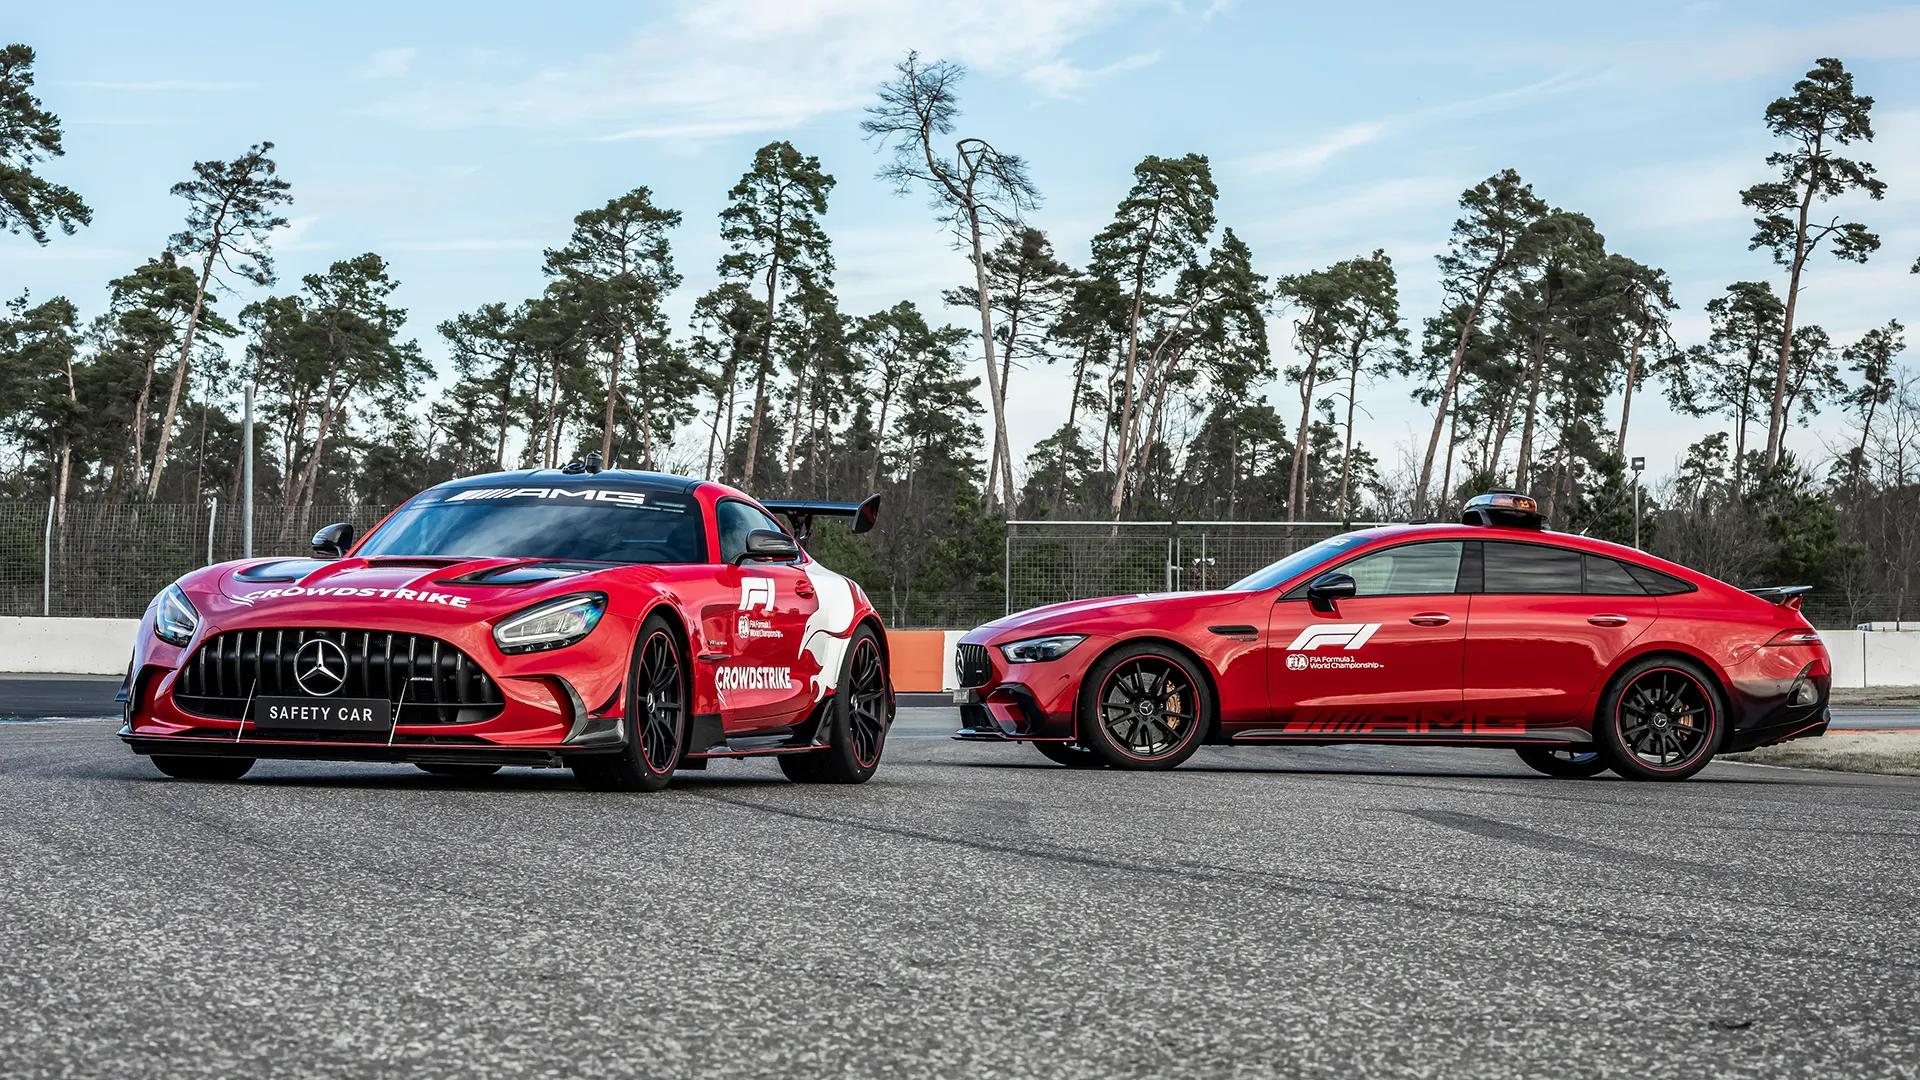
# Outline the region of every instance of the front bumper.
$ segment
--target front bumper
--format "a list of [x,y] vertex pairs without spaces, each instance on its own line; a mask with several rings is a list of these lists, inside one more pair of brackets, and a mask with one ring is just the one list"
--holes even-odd
[[572,756],[617,752],[626,746],[625,722],[614,718],[603,721],[591,721],[582,737],[558,745],[499,745],[476,739],[395,735],[392,743],[285,736],[262,737],[197,730],[164,735],[142,734],[127,726],[118,735],[136,754],[164,756],[411,763],[493,764],[507,766],[560,767]]

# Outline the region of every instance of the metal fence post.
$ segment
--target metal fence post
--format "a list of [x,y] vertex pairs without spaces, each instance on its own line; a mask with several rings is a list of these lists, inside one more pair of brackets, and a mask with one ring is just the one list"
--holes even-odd
[[253,558],[253,466],[254,416],[254,382],[250,376],[244,391],[243,406],[241,501],[242,524],[241,533],[242,558]]
[[214,561],[214,542],[219,500],[217,496],[210,496],[207,536],[206,561],[204,565],[211,565]]
[[1003,543],[1003,615],[1011,615],[1011,550],[1013,534],[1016,524],[1010,520],[1006,522]]
[[49,496],[43,541],[43,617],[50,616],[52,549],[53,528],[56,508],[56,498]]

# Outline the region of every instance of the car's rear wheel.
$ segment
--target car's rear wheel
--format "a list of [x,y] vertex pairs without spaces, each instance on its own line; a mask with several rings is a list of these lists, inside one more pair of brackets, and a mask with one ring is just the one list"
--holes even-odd
[[167,776],[178,779],[205,781],[231,781],[240,779],[254,766],[254,758],[153,755],[150,759],[154,766]]
[[429,762],[415,763],[420,770],[434,775],[464,778],[478,778],[496,773],[502,766],[490,764],[473,764]]
[[877,771],[892,718],[892,693],[885,658],[875,634],[864,626],[855,633],[847,649],[838,688],[827,704],[826,748],[777,757],[782,773],[797,783],[862,784]]
[[666,787],[685,750],[690,700],[690,683],[684,645],[668,621],[655,614],[642,625],[630,663],[625,713],[629,730],[627,745],[617,753],[582,755],[569,763],[578,781],[589,789],[613,791],[656,791]]
[[1607,762],[1597,750],[1575,750],[1539,747],[1516,747],[1516,753],[1523,762],[1537,771],[1550,776],[1566,778],[1589,778],[1606,771],[1609,767]]
[[1106,762],[1091,751],[1073,743],[1057,741],[1034,741],[1031,745],[1042,755],[1051,761],[1070,768],[1087,769],[1096,769],[1105,767]]
[[1595,725],[1595,740],[1609,767],[1625,778],[1647,780],[1676,780],[1690,777],[1706,766],[1717,752],[1724,735],[1725,699],[1715,680],[1696,665],[1681,659],[1651,658],[1633,664],[1617,676],[1603,697]]
[[1200,746],[1212,705],[1207,682],[1189,659],[1169,648],[1151,643],[1121,647],[1097,663],[1083,679],[1079,705],[1079,742],[1106,765],[1133,770],[1161,770],[1173,768],[1191,756]]

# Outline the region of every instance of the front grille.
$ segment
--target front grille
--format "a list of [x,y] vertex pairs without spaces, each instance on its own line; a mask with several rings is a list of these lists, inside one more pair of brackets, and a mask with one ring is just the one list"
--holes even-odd
[[383,698],[396,704],[396,724],[470,723],[498,716],[505,703],[498,685],[470,658],[452,644],[424,635],[365,630],[300,628],[233,631],[215,635],[202,644],[181,670],[172,695],[181,708],[197,715],[236,721],[244,715],[250,697],[309,696],[294,679],[294,656],[305,642],[322,637],[340,645],[347,658],[346,684],[328,698]]
[[970,688],[985,685],[991,677],[991,663],[987,647],[981,644],[962,643],[957,646],[955,657],[956,674],[961,688]]

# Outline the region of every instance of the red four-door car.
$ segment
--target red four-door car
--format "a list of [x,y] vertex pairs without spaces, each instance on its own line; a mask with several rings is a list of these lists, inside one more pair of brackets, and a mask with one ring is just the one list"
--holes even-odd
[[430,772],[474,776],[508,765],[569,766],[582,783],[597,789],[658,789],[677,768],[701,768],[711,758],[774,753],[794,781],[864,782],[877,767],[894,710],[882,624],[858,585],[815,562],[801,547],[814,515],[852,515],[856,533],[872,527],[878,503],[757,502],[729,486],[659,474],[601,470],[593,454],[584,465],[459,479],[416,495],[355,544],[350,525],[329,525],[313,538],[320,559],[273,558],[224,563],[192,572],[160,594],[144,615],[124,688],[125,740],[169,776],[236,780],[260,757],[411,762]]
[[1556,776],[1590,776],[1609,769],[1633,779],[1681,779],[1699,771],[1717,754],[1825,732],[1832,669],[1822,641],[1799,610],[1801,587],[1746,591],[1619,544],[1545,531],[1532,498],[1494,492],[1469,501],[1461,524],[1408,524],[1344,533],[1297,552],[1220,591],[1106,598],[1058,604],[1014,614],[968,633],[957,647],[963,739],[1027,741],[1062,765],[1171,769],[1205,744],[1402,744],[1512,748],[1533,768]]

